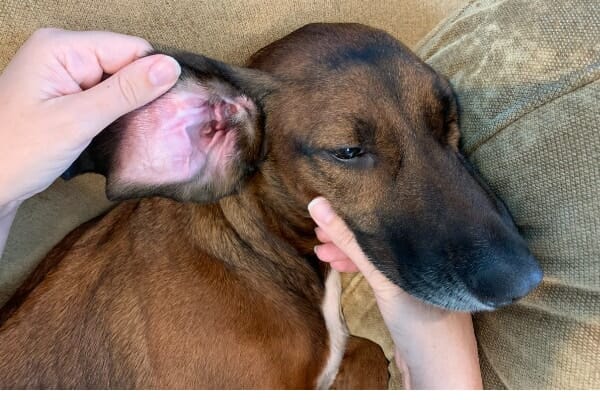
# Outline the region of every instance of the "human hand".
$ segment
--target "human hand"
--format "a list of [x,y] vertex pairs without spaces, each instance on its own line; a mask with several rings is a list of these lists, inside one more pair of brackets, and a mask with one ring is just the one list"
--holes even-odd
[[[24,200],[45,189],[70,166],[98,133],[120,116],[142,106],[161,95],[174,85],[180,73],[180,67],[173,58],[162,55],[154,55],[142,58],[151,48],[148,42],[140,38],[107,32],[76,32],[53,29],[42,29],[35,32],[19,50],[0,76],[0,167],[0,218],[4,208],[14,209]],[[113,75],[102,81],[104,74]]]
[[390,281],[370,262],[357,243],[352,232],[324,198],[316,198],[308,206],[312,218],[317,223],[316,236],[323,244],[315,246],[315,253],[320,260],[330,263],[331,267],[341,272],[361,272],[373,290],[378,306],[396,347],[395,351],[397,364],[402,371],[406,388],[481,388],[481,377],[473,328],[470,314],[447,311],[424,303],[411,296]]

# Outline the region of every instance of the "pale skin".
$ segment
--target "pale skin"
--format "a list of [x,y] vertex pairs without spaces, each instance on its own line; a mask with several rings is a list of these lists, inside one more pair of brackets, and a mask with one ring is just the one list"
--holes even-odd
[[[25,43],[0,75],[0,142],[0,258],[4,249],[11,225],[22,202],[45,189],[68,168],[96,135],[117,118],[152,101],[174,85],[181,71],[176,61],[164,55],[141,57],[151,49],[149,43],[140,38],[107,32],[74,32],[55,29],[42,29],[33,34]],[[361,271],[373,289],[380,309],[396,346],[396,359],[405,379],[405,388],[481,388],[481,379],[472,324],[470,315],[441,310],[418,301],[387,280],[366,258],[343,221],[334,213],[326,200],[318,197],[308,207],[318,227],[316,233],[322,244],[315,249],[317,257],[343,272]],[[104,74],[112,76],[102,81]]]

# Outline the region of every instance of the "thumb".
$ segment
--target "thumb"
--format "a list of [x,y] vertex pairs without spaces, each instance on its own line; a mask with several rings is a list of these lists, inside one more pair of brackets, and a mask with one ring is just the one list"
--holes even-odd
[[322,197],[317,197],[309,203],[308,208],[310,215],[317,224],[326,234],[331,240],[358,268],[368,281],[372,276],[378,272],[361,249],[356,240],[354,235],[345,223],[335,212],[328,201]]
[[92,137],[121,116],[146,104],[163,94],[175,84],[181,72],[181,68],[174,58],[164,55],[157,54],[139,59],[126,66],[105,80],[85,91],[69,96],[74,115],[86,116],[83,134]]

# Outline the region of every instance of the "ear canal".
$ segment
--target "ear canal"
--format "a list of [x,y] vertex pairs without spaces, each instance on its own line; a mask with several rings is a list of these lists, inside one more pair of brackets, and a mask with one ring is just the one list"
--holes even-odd
[[181,201],[212,202],[237,190],[258,161],[262,136],[260,103],[268,93],[270,79],[259,72],[231,66],[200,56],[187,53],[173,53],[174,58],[183,66],[180,81],[167,93],[145,106],[121,118],[96,137],[90,146],[65,174],[67,178],[83,172],[99,172],[107,177],[107,197],[118,200],[139,197],[162,196]]

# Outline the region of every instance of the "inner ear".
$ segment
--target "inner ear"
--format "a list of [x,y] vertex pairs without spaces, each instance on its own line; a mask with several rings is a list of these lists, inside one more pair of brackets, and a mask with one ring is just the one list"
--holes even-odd
[[147,105],[122,117],[97,136],[85,152],[67,172],[71,177],[83,172],[97,172],[107,176],[107,196],[111,199],[124,199],[138,197],[162,196],[184,201],[210,202],[236,191],[259,160],[262,137],[262,115],[258,99],[264,99],[269,78],[259,71],[234,67],[200,56],[187,54],[174,56],[182,65],[182,74],[178,83],[165,94]]
[[255,103],[225,82],[214,79],[210,79],[200,82],[188,77],[179,82],[176,87],[154,102],[122,118],[110,129],[118,139],[118,145],[114,150],[107,176],[107,194],[113,198],[153,195],[161,195],[183,200],[205,201],[225,195],[232,191],[252,158],[252,144],[257,140],[258,128],[256,124],[257,111]]

